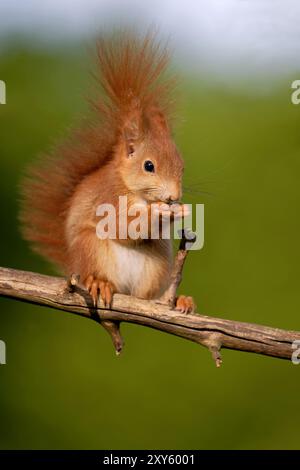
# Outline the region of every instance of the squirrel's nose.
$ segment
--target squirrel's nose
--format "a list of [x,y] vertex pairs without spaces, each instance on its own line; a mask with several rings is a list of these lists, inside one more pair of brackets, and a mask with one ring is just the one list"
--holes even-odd
[[170,197],[166,199],[168,200],[166,200],[167,204],[172,204],[178,202],[179,202],[179,201],[178,197],[172,196],[168,196]]
[[168,204],[172,204],[180,201],[182,193],[181,194],[181,189],[180,185],[176,182],[168,182],[165,186],[165,191],[163,195],[163,200]]

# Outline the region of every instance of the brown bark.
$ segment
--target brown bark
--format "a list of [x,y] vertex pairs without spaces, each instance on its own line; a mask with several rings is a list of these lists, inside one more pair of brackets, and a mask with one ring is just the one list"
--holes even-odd
[[[228,320],[196,314],[185,315],[170,309],[169,305],[139,299],[115,293],[111,310],[106,310],[100,300],[96,309],[93,308],[92,300],[86,290],[77,283],[76,278],[72,277],[72,281],[57,277],[52,277],[34,273],[5,268],[0,268],[0,296],[16,299],[65,311],[99,321],[118,323],[123,322],[128,322],[150,327],[193,341],[207,347],[211,352],[217,366],[221,363],[220,349],[224,348],[261,354],[290,360],[293,352],[292,345],[293,341],[300,340],[300,332],[291,331],[254,324]],[[121,341],[117,334],[116,341]]]

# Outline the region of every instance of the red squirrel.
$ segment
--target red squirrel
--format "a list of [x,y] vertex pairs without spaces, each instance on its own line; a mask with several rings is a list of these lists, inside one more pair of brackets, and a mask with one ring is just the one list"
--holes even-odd
[[[99,294],[106,307],[110,308],[114,292],[132,295],[145,299],[158,299],[168,287],[173,263],[172,250],[172,241],[167,239],[98,239],[96,232],[97,221],[96,210],[100,204],[109,203],[115,207],[118,215],[118,196],[127,196],[128,206],[141,201],[146,205],[150,217],[154,203],[170,205],[181,200],[182,191],[183,160],[172,138],[170,126],[170,85],[173,80],[162,80],[168,60],[168,51],[160,46],[151,34],[141,38],[128,34],[122,34],[116,39],[103,39],[98,42],[97,53],[100,73],[98,77],[103,93],[100,99],[93,105],[95,118],[80,130],[74,132],[67,142],[61,145],[50,155],[31,167],[23,183],[23,200],[21,216],[25,238],[31,242],[34,249],[56,264],[66,274],[77,273],[91,295],[96,306]],[[176,309],[187,313],[194,310],[192,297],[180,296],[176,302]],[[177,215],[185,216],[185,205],[177,205]],[[165,206],[159,216],[168,213]],[[170,207],[170,215],[174,220],[174,214]]]

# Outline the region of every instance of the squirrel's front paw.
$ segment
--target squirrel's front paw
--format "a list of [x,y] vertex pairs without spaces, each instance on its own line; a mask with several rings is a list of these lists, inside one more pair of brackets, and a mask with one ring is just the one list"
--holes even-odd
[[192,297],[190,296],[188,296],[180,295],[176,300],[175,310],[177,310],[184,314],[191,313],[195,312],[196,306]]
[[164,203],[160,203],[158,204],[154,204],[153,209],[153,211],[154,215],[163,217],[164,218],[171,218],[171,220],[176,220],[181,219],[190,215],[190,210],[188,205],[184,204],[175,203],[171,205]]
[[85,285],[93,300],[93,303],[96,308],[98,300],[99,293],[102,300],[106,308],[111,308],[111,306],[114,290],[113,285],[109,281],[105,281],[97,278],[92,275],[89,275],[85,282]]

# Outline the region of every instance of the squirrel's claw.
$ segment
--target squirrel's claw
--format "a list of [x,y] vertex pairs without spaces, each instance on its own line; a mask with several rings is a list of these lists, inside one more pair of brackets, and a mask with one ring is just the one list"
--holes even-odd
[[100,290],[100,295],[105,307],[110,308],[111,308],[112,301],[113,295],[113,287],[111,283],[107,281],[101,281],[99,282]]
[[196,306],[192,297],[190,296],[188,296],[180,295],[176,300],[175,310],[179,311],[186,314],[195,312]]
[[95,276],[89,275],[86,281],[85,285],[93,300],[94,307],[96,307],[98,302],[99,293],[105,307],[107,308],[111,308],[112,301],[113,295],[114,290],[112,284],[108,281],[101,280],[94,277]]

